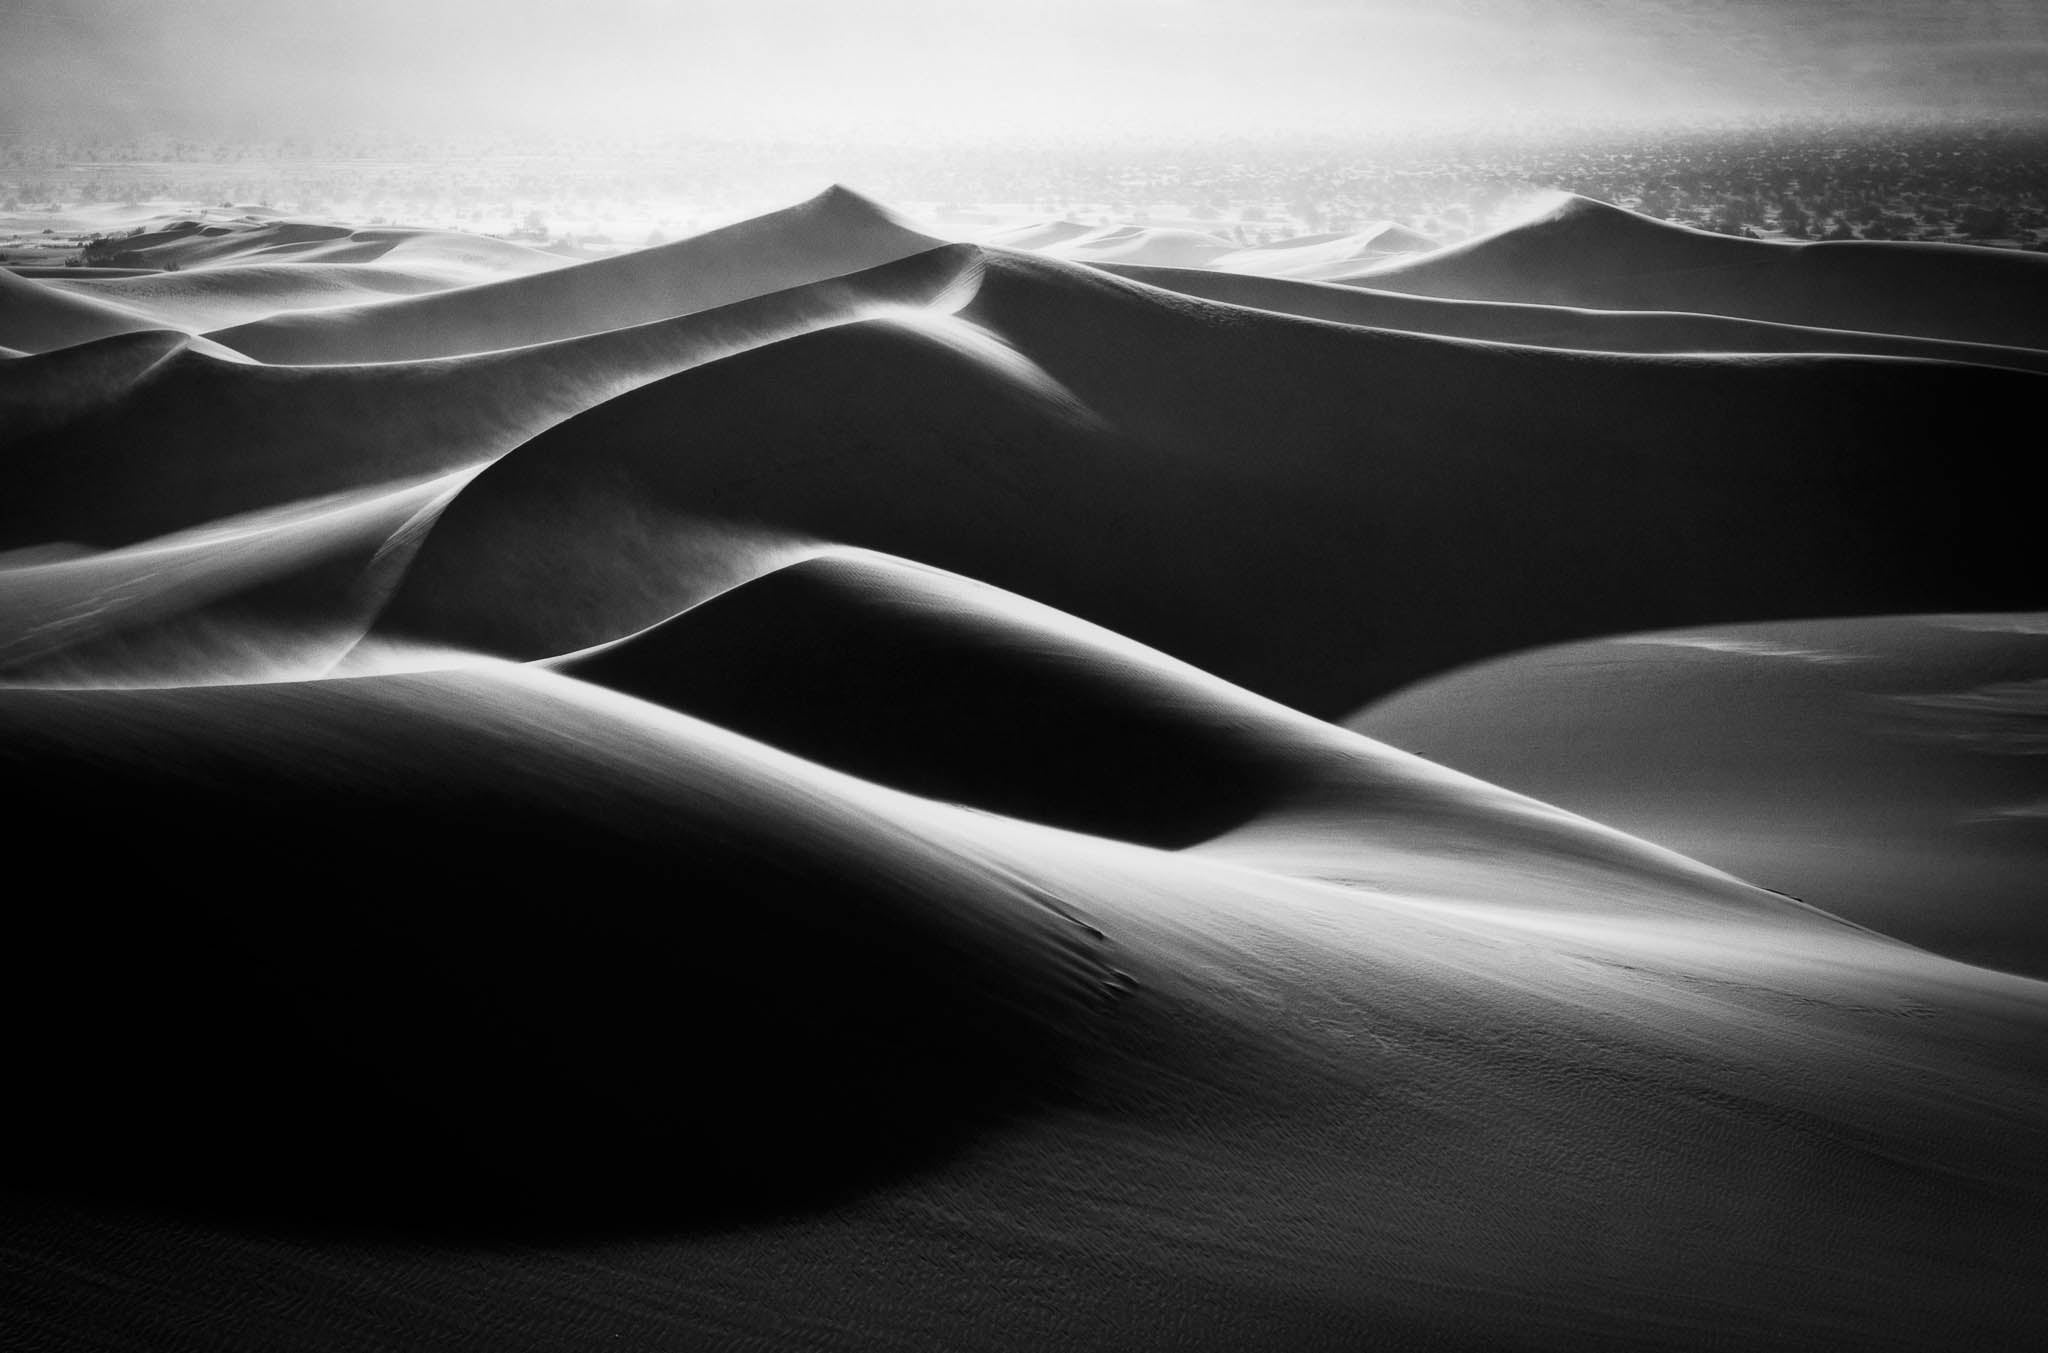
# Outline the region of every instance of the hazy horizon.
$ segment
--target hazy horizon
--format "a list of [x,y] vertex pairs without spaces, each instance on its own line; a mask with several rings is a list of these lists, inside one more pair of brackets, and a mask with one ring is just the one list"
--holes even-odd
[[1579,120],[1656,122],[1737,115],[2037,112],[2048,105],[2048,8],[2025,0],[1853,7],[1751,0],[1453,0],[1278,0],[1053,0],[1006,4],[890,0],[850,7],[800,0],[727,3],[590,0],[573,8],[524,0],[360,0],[348,5],[192,0],[171,7],[126,0],[41,0],[0,9],[0,133],[241,138],[342,131],[461,135],[996,138],[1352,133],[1477,124],[1526,128]]

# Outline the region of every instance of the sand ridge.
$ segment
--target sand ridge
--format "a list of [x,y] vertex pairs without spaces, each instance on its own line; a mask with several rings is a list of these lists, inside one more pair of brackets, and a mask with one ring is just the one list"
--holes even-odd
[[[1414,294],[1082,261],[1086,229],[946,246],[836,189],[790,209],[672,245],[329,308],[290,308],[340,278],[372,289],[456,243],[280,222],[169,232],[155,248],[221,249],[157,281],[1,279],[27,315],[0,377],[0,750],[15,835],[54,864],[9,909],[22,961],[0,995],[13,1043],[0,1236],[0,1343],[154,1350],[205,1334],[223,1347],[1164,1349],[2021,1347],[2048,1325],[2048,983],[1912,943],[2014,933],[1967,869],[1942,879],[1940,927],[1888,925],[1909,899],[1804,898],[1798,853],[1829,848],[1815,810],[1762,877],[1675,851],[1655,812],[1618,826],[1586,808],[1633,797],[1696,744],[1775,736],[1887,812],[1924,757],[1875,755],[1816,713],[1852,689],[1954,759],[2005,737],[2004,769],[1920,780],[1917,801],[2021,807],[2039,612],[2038,464],[2009,454],[2045,379],[2014,358],[2032,266],[1877,245],[1849,257],[1694,236],[1590,205],[1381,270]],[[1660,686],[1553,665],[1550,695],[1514,650],[1573,640],[1722,667]],[[185,324],[230,301],[283,309],[198,340]],[[1451,766],[1472,747],[1508,749],[1499,783]],[[1929,615],[1999,628],[1910,640]],[[1108,255],[1188,241],[1107,231]]]

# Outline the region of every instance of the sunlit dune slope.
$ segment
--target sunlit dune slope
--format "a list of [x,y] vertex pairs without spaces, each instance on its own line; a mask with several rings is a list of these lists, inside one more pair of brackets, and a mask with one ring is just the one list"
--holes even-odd
[[1092,234],[1102,228],[1070,220],[1061,219],[1005,228],[982,236],[979,242],[992,246],[1021,250],[1035,250]]
[[415,297],[283,316],[225,329],[213,335],[228,346],[266,362],[304,364],[394,361],[487,351],[567,338],[675,317],[875,266],[937,247],[940,242],[912,230],[869,200],[835,187],[797,206],[672,243],[549,271]]
[[478,280],[453,269],[373,263],[298,262],[260,263],[57,284],[72,295],[110,301],[151,319],[161,326],[199,332],[262,319],[282,312],[324,308],[426,293]]
[[0,545],[19,546],[58,541],[111,546],[300,498],[481,464],[561,419],[648,380],[761,343],[866,316],[925,306],[956,307],[971,290],[981,263],[970,246],[947,246],[861,274],[764,296],[684,317],[527,349],[449,361],[313,368],[224,363],[156,334],[128,336],[0,366],[0,397],[14,414],[0,434]]
[[1640,311],[1685,311],[1840,329],[1865,330],[1995,344],[2048,348],[2048,256],[1959,245],[1862,241],[1782,242],[1723,236],[1653,219],[1586,198],[1569,197],[1536,219],[1430,254],[1388,263],[1342,279],[1380,290],[1440,297]]
[[[116,335],[136,333],[164,327],[158,319],[111,301],[62,289],[57,285],[0,269],[0,344],[27,354],[48,352]],[[199,341],[208,351],[225,355],[226,350],[203,340]]]
[[2041,907],[2048,863],[2048,621],[2036,617],[1958,616],[1796,622],[1650,634],[1539,650],[1435,677],[1358,713],[1349,725],[1413,751],[1587,814],[1892,934],[1971,961],[2048,977],[2048,915]]
[[1051,256],[1089,262],[1143,264],[1186,267],[1199,266],[1230,253],[1236,246],[1217,236],[1193,230],[1134,226],[1105,226],[1077,236],[1046,239],[1027,235],[1021,237],[1036,240],[1030,246]]
[[1217,271],[1104,264],[1106,270],[1135,281],[1210,300],[1340,323],[1454,337],[1582,351],[1650,353],[1844,353],[1972,362],[2048,372],[2048,350],[1808,326],[1694,313],[1617,311],[1490,301],[1450,300],[1283,277],[1241,275]]
[[2028,542],[2038,467],[2008,457],[2004,440],[2038,402],[2040,376],[1973,366],[1845,358],[1648,358],[1501,348],[1331,325],[1186,299],[1052,260],[995,252],[973,301],[956,317],[865,322],[801,336],[641,388],[560,425],[496,464],[460,494],[431,532],[385,617],[389,630],[523,657],[555,655],[639,630],[752,575],[726,541],[845,542],[919,559],[1033,596],[1309,711],[1336,714],[1424,673],[1544,640],[1740,617],[2029,605],[2040,593]]
[[563,266],[565,259],[519,243],[460,232],[400,226],[357,227],[332,221],[280,219],[232,208],[137,223],[137,233],[111,236],[102,246],[107,252],[133,256],[137,265],[150,268],[216,270],[223,267],[289,261],[362,264],[380,261],[441,268],[451,276],[475,280],[492,273],[528,273]]
[[1241,862],[1261,857],[1282,873],[1329,853],[1349,864],[1375,853],[1382,884],[1402,854],[1450,839],[1475,852],[1533,851],[1594,873],[1645,881],[1643,906],[1676,896],[1692,918],[1727,907],[1808,923],[1812,914],[1612,832],[1453,775],[1270,702],[1064,614],[940,571],[864,552],[833,551],[773,571],[653,629],[560,664],[570,674],[690,713],[866,779],[923,795],[1075,830],[1173,848],[1204,843]]
[[99,551],[63,546],[32,548],[0,555],[0,680],[96,686],[266,679],[317,674],[354,647],[404,564],[409,543],[466,476],[459,472],[377,483],[221,519],[123,548]]
[[1354,272],[1366,264],[1377,263],[1390,256],[1429,252],[1439,247],[1439,241],[1417,231],[1384,220],[1359,231],[1285,239],[1236,251],[1207,260],[1207,267],[1234,274],[1291,277],[1311,279]]

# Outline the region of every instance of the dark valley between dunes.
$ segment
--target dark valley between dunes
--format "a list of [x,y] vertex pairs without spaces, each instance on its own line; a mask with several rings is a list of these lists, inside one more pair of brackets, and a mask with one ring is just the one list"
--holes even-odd
[[0,1340],[9,1349],[2023,1349],[2048,1330],[2048,576],[2042,569],[2048,253],[1935,242],[1716,234],[1569,193],[1457,243],[1390,225],[1262,248],[1186,230],[1059,223],[942,239],[865,195],[842,188],[662,244],[583,258],[514,239],[220,207],[139,227],[119,265],[0,270],[0,743],[13,837]]

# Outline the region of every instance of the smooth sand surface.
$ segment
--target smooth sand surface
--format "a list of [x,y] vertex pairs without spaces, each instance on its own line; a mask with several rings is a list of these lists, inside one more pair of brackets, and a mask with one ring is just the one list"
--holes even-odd
[[1834,353],[1911,357],[2048,371],[2048,352],[2035,348],[1915,337],[1669,311],[1650,312],[1434,298],[1316,281],[1295,276],[1251,276],[1208,270],[1104,265],[1119,276],[1209,300],[1352,325],[1579,351],[1650,353]]
[[1940,952],[2048,978],[2048,766],[2048,618],[2037,616],[1937,616],[1801,622],[1669,632],[1570,645],[1493,661],[1421,683],[1346,720],[1353,728],[1667,844],[1743,876]]
[[0,758],[17,852],[0,1222],[0,1346],[35,1350],[700,1349],[2023,1349],[2048,1333],[2048,1007],[2042,902],[2040,465],[2023,440],[2044,394],[2023,302],[2033,267],[1874,244],[1832,280],[1758,305],[1750,261],[1839,256],[1735,253],[1724,284],[1645,282],[1717,245],[1581,206],[1529,228],[1605,244],[1448,250],[1399,266],[1493,290],[1478,303],[1026,253],[1088,229],[943,246],[837,189],[759,220],[606,260],[529,269],[485,244],[258,217],[159,232],[191,262],[152,278],[9,286],[0,370]]
[[871,201],[836,187],[797,206],[690,238],[630,253],[421,296],[280,316],[220,330],[214,336],[226,345],[265,362],[328,364],[416,359],[488,351],[584,335],[681,316],[879,265],[937,247],[941,242],[917,232]]
[[1382,261],[1389,256],[1429,252],[1442,246],[1437,239],[1395,223],[1382,221],[1358,231],[1286,239],[1236,251],[1208,260],[1207,267],[1231,274],[1309,279],[1357,272],[1361,266]]
[[1830,328],[1908,334],[1961,341],[2035,347],[2048,346],[2048,257],[2016,251],[1930,243],[1855,241],[1767,241],[1725,236],[1653,219],[1586,198],[1569,195],[1535,219],[1433,253],[1397,259],[1340,279],[1379,289],[1427,296],[1640,311],[1685,311]]

